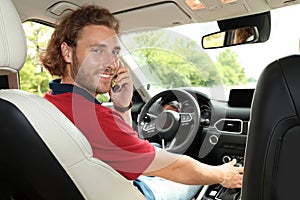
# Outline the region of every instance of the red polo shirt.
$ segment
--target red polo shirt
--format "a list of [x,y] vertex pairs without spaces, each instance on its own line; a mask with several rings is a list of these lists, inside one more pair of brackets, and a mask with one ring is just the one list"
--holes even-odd
[[61,84],[59,80],[55,80],[49,83],[51,91],[45,94],[45,98],[51,102],[73,122],[85,136],[91,145],[93,152],[93,156],[105,162],[119,172],[125,177],[130,180],[136,179],[150,164],[154,158],[155,154],[155,149],[148,141],[140,139],[137,134],[123,119],[119,114],[108,108],[101,105],[94,97],[84,90],[76,86],[69,84]]

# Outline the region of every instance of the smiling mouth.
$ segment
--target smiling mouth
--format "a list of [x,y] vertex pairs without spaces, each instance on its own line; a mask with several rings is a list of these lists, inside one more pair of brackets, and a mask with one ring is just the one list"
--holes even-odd
[[98,72],[96,75],[101,78],[108,79],[114,76],[115,74],[115,70],[108,68],[106,69],[104,70],[106,71]]
[[113,76],[115,74],[107,73],[98,73],[97,75],[98,77],[107,79]]

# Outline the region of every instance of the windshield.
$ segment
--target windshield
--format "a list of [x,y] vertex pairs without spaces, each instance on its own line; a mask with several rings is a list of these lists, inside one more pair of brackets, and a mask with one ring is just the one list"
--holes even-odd
[[[201,90],[211,88],[223,88],[226,94],[233,88],[254,88],[261,72],[268,64],[277,59],[291,54],[295,54],[299,52],[299,43],[300,29],[293,21],[300,18],[299,6],[291,6],[271,11],[271,34],[269,40],[263,43],[249,44],[224,48],[206,50],[202,49],[201,44],[202,36],[219,30],[216,22],[202,23],[197,23],[162,29],[149,28],[142,30],[136,30],[122,35],[121,39],[126,48],[125,57],[126,62],[136,62],[134,72],[140,72],[139,78],[143,77],[142,86],[147,86],[149,92],[152,95],[162,90],[170,88],[191,87]],[[219,100],[226,100],[229,95],[218,95]]]

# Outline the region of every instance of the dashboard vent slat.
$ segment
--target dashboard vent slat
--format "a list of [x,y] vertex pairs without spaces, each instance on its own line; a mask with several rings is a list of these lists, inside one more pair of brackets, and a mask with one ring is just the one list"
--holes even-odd
[[218,131],[222,133],[226,133],[241,134],[243,129],[243,121],[239,119],[228,119],[224,118],[217,121],[214,125],[214,126],[217,130]]

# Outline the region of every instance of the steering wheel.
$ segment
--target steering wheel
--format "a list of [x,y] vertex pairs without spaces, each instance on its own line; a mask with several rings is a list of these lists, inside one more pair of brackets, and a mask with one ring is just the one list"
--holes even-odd
[[[162,143],[162,148],[174,153],[182,154],[186,151],[193,141],[198,131],[200,123],[200,109],[196,100],[192,95],[184,90],[180,89],[170,89],[159,93],[149,100],[144,106],[141,111],[138,121],[139,137],[143,139],[148,139],[158,135]],[[165,110],[163,106],[172,101],[176,101],[180,104],[188,105],[193,109],[175,111],[171,110]]]

